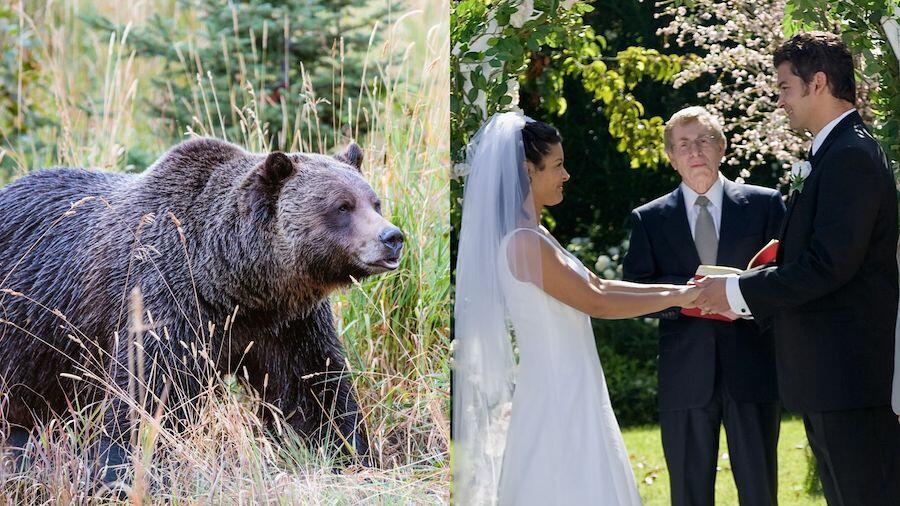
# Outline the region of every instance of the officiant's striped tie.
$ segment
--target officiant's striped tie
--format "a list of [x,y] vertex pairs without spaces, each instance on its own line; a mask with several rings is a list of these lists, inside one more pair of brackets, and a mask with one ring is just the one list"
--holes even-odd
[[710,202],[707,197],[701,195],[696,198],[695,205],[700,206],[699,212],[695,226],[694,241],[701,263],[705,265],[716,265],[717,256],[718,240],[714,222],[711,214],[707,208]]

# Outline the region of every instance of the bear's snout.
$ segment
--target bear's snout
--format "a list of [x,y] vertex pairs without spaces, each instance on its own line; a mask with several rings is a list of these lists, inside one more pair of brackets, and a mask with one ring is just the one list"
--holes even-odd
[[404,241],[404,236],[400,229],[379,216],[380,223],[368,240],[364,244],[358,257],[370,275],[394,270],[399,267],[401,253]]
[[378,237],[382,244],[392,253],[398,257],[403,245],[404,237],[401,231],[396,226],[389,226],[382,230]]

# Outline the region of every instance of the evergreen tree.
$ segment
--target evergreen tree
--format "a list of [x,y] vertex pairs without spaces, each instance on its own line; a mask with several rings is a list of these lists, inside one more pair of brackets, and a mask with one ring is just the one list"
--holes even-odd
[[[381,31],[391,20],[391,1],[374,4],[365,0],[296,0],[274,3],[258,0],[235,2],[220,0],[178,0],[178,6],[188,12],[194,21],[188,24],[158,15],[153,16],[147,25],[129,32],[126,38],[139,57],[158,57],[161,71],[150,78],[152,85],[163,92],[150,105],[160,117],[170,120],[175,137],[188,129],[198,133],[226,138],[252,149],[325,150],[341,141],[342,137],[355,137],[367,128],[367,104],[378,95],[378,85],[373,72],[366,73],[365,64],[374,65],[380,55],[368,54],[371,49],[377,50]],[[88,20],[99,28],[124,32],[125,28],[97,15]]]

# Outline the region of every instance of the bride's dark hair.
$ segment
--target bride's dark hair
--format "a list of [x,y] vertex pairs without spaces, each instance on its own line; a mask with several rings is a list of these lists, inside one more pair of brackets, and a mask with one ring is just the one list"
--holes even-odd
[[533,163],[537,170],[543,170],[543,159],[550,151],[551,146],[562,142],[561,136],[555,127],[540,121],[532,121],[525,124],[522,130],[522,136],[525,154],[526,159]]
[[[543,170],[543,158],[549,153],[552,146],[562,142],[561,136],[555,127],[540,121],[528,121],[521,129],[523,151],[518,151],[518,157],[523,156],[535,166],[536,170]],[[531,209],[531,205],[523,206],[530,194],[530,180],[523,159],[517,159],[517,165],[519,169],[512,182],[501,177],[498,196],[507,194],[504,189],[504,185],[511,185],[519,189],[517,193],[519,201],[516,205],[511,206],[501,198],[498,198],[498,212],[501,217],[510,212],[515,212],[516,219],[505,220],[501,218],[501,222],[519,225],[523,219],[535,219],[528,214]],[[510,230],[502,230],[501,237],[506,235]]]

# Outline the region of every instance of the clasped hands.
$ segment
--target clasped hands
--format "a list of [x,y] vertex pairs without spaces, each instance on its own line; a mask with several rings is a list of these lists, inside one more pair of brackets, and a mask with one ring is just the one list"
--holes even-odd
[[684,308],[700,308],[703,314],[725,314],[730,311],[730,307],[726,293],[726,280],[727,276],[721,275],[711,275],[696,280],[692,279],[687,284],[690,292],[697,295],[687,305],[683,305]]

